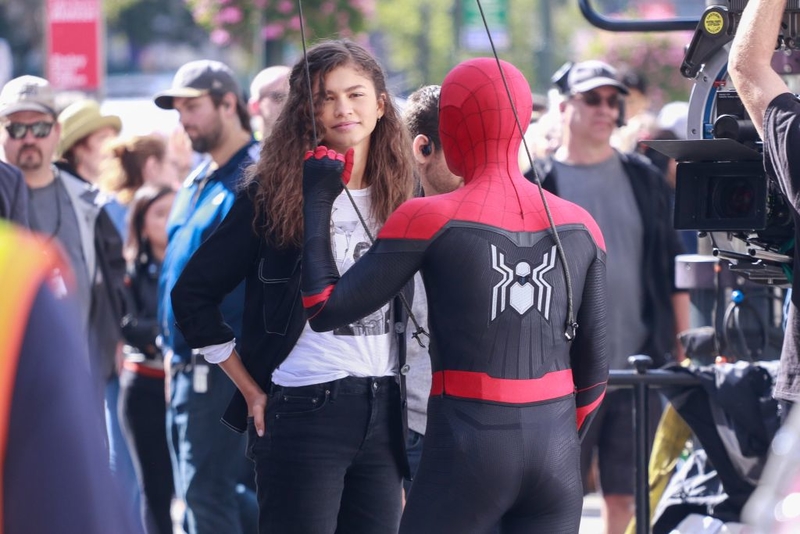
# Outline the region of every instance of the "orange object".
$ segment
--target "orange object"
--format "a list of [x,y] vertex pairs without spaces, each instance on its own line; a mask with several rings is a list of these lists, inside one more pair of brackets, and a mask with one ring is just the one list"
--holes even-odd
[[14,228],[11,224],[0,221],[0,309],[0,534],[3,529],[3,489],[2,484],[8,435],[8,428],[19,354],[27,325],[31,307],[40,287],[53,274],[55,269],[63,265],[61,253],[54,247],[46,244],[33,235]]

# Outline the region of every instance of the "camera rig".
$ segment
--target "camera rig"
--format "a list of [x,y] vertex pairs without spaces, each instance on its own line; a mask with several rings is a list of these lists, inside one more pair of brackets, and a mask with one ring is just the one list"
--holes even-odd
[[[726,45],[732,40],[738,27],[743,10],[747,4],[747,0],[727,0],[728,7],[720,5],[708,7],[703,14],[680,69],[683,76],[691,79],[696,77],[701,69],[705,65]],[[795,50],[800,48],[797,38],[800,31],[800,0],[788,0],[782,23],[782,30],[776,44],[776,49]]]
[[[730,43],[733,39],[747,0],[728,0],[726,5],[709,6],[703,13],[680,68],[681,74],[695,81],[689,103],[686,141],[647,141],[649,146],[677,161],[674,223],[675,229],[696,230],[710,237],[713,255],[728,261],[732,271],[740,272],[752,281],[771,285],[788,286],[792,275],[792,253],[794,230],[792,212],[776,181],[765,174],[761,141],[728,75],[727,66]],[[800,73],[800,41],[800,0],[788,0],[772,67],[785,78]]]

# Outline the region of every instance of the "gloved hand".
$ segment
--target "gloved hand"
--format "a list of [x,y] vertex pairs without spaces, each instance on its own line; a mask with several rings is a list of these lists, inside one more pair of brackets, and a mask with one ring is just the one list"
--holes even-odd
[[314,198],[321,200],[333,201],[338,196],[349,181],[353,165],[353,149],[351,148],[343,155],[336,152],[324,146],[318,146],[315,150],[306,152],[303,170],[303,193],[305,199]]

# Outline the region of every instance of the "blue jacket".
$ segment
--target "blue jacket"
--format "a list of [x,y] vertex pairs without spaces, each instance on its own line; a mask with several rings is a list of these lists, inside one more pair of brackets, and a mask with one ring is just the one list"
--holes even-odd
[[[254,140],[241,149],[222,166],[214,170],[210,159],[204,161],[190,174],[176,198],[167,223],[168,244],[159,281],[159,299],[158,316],[164,351],[174,351],[173,361],[190,362],[191,348],[175,325],[175,319],[170,294],[182,271],[192,255],[217,227],[225,217],[232,206],[245,169],[254,162],[259,147]],[[244,283],[240,283],[221,303],[220,309],[225,321],[233,330],[237,338],[241,337],[242,315],[244,303]]]

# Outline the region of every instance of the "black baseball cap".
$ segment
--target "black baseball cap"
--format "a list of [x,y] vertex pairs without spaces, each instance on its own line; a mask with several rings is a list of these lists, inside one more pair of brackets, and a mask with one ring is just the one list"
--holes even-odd
[[221,95],[230,92],[234,93],[238,99],[242,100],[242,91],[231,69],[221,62],[212,60],[197,60],[185,64],[176,72],[170,89],[157,94],[154,99],[156,105],[163,109],[174,109],[174,97],[193,98],[213,93]]
[[566,89],[569,94],[574,94],[586,92],[602,86],[612,86],[618,89],[622,94],[626,95],[630,94],[628,88],[618,79],[616,70],[608,64],[598,60],[587,60],[573,65],[569,70],[566,82]]

